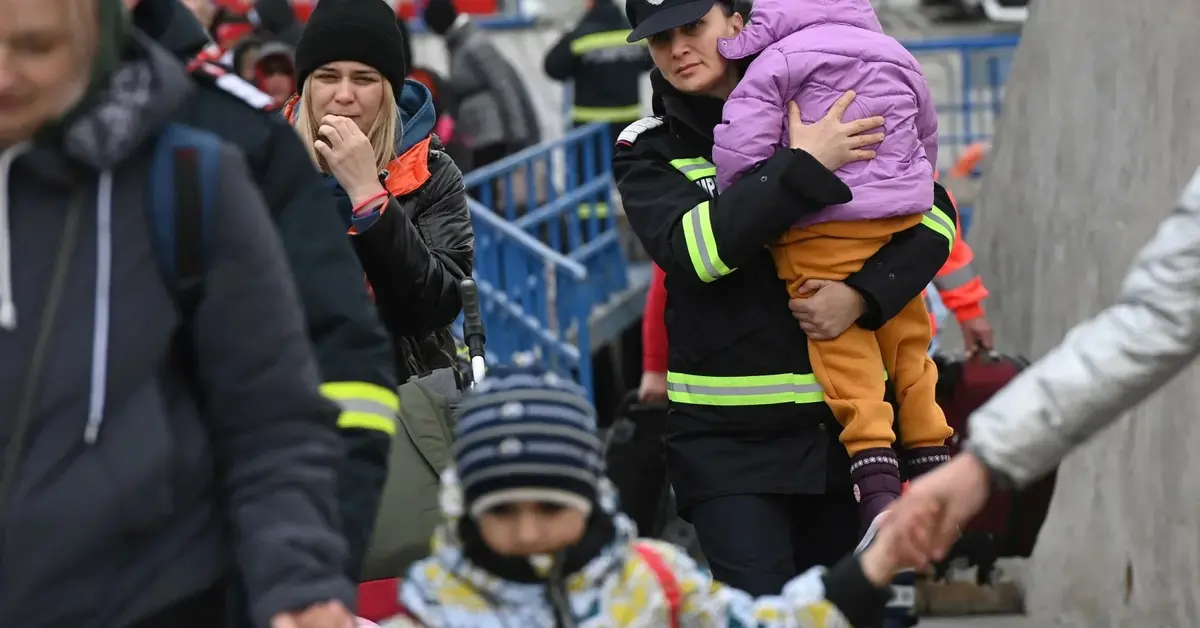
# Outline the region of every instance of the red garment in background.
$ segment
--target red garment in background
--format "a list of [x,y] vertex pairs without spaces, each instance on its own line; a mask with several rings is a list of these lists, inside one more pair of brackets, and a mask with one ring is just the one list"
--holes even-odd
[[668,352],[667,333],[665,323],[665,308],[667,296],[665,284],[665,272],[655,264],[652,264],[652,275],[648,291],[644,313],[642,329],[643,341],[643,372],[668,372]]

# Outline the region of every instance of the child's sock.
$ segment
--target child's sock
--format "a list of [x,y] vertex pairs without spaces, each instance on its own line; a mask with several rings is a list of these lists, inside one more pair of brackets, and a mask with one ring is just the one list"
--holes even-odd
[[851,463],[851,478],[854,485],[855,496],[859,503],[860,527],[865,543],[869,543],[869,537],[873,537],[873,528],[877,518],[901,495],[902,485],[899,470],[899,462],[894,451],[889,448],[875,448],[862,451],[853,456]]
[[945,445],[930,447],[920,447],[904,450],[905,477],[910,480],[914,479],[936,468],[950,459],[949,448]]

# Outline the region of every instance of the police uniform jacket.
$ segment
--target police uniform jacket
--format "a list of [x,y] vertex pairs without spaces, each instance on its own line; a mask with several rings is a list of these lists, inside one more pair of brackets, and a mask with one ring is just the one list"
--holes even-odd
[[[782,150],[718,196],[711,157],[713,127],[721,121],[722,103],[712,98],[681,94],[656,71],[651,73],[657,115],[634,122],[619,136],[612,166],[628,221],[653,259],[666,272],[667,302],[669,415],[666,440],[671,476],[681,507],[718,496],[750,493],[821,494],[834,487],[849,487],[848,459],[837,439],[838,430],[808,361],[806,337],[788,308],[788,297],[767,248],[804,214],[851,199],[849,188],[811,156],[801,151]],[[862,295],[866,310],[856,324],[875,330],[920,294],[947,258],[955,224],[955,211],[944,191],[935,184],[935,203],[919,225],[899,234],[845,282]]]

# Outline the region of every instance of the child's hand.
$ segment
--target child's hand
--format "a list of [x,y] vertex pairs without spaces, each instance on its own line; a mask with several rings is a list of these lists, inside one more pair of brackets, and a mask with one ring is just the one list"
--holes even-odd
[[884,521],[873,543],[861,554],[863,572],[870,581],[878,586],[886,586],[897,572],[907,569],[923,569],[928,566],[933,549],[933,529],[942,508],[936,501],[925,501],[919,504],[911,504],[906,518],[902,521],[897,521],[890,517]]

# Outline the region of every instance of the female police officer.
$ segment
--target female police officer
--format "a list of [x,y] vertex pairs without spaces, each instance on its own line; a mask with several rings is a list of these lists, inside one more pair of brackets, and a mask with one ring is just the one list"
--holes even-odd
[[846,282],[829,282],[796,309],[796,323],[766,247],[806,212],[850,200],[849,191],[831,171],[844,164],[874,156],[861,148],[880,141],[881,135],[858,135],[881,125],[881,117],[842,124],[841,117],[853,96],[848,94],[824,120],[810,126],[791,121],[791,151],[781,151],[717,197],[711,159],[713,127],[721,121],[722,104],[741,74],[717,52],[717,38],[734,36],[744,22],[729,0],[629,0],[626,9],[633,31],[629,40],[647,39],[657,69],[652,74],[657,116],[636,121],[619,136],[614,157],[614,173],[629,221],[655,262],[667,272],[670,417],[666,437],[670,475],[683,515],[693,523],[716,578],[756,595],[778,593],[786,581],[811,564],[830,564],[857,544],[858,524],[847,459],[807,357],[805,331],[818,338],[836,336],[853,324],[875,330],[921,292],[947,258],[955,218],[951,203],[939,187],[925,224],[900,234]]

